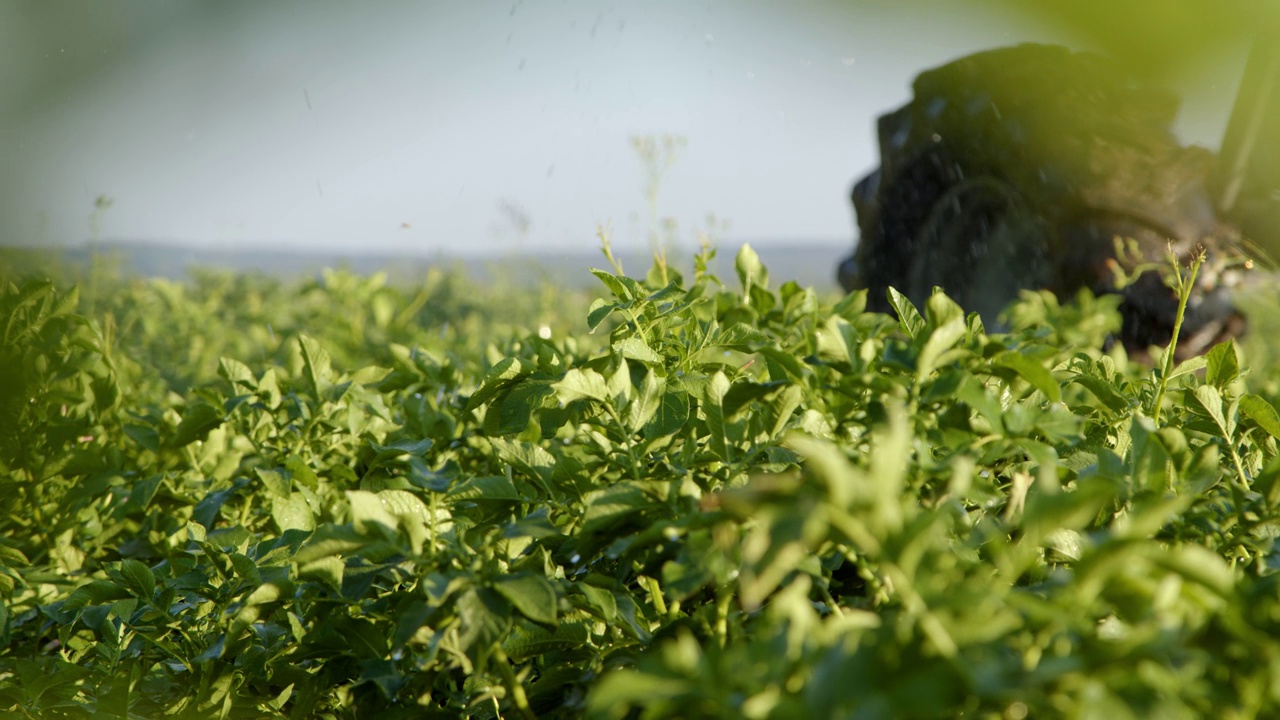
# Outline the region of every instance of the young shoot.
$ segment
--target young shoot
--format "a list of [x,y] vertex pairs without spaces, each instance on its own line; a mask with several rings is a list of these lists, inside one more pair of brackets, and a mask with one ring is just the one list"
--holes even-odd
[[1152,417],[1155,423],[1159,423],[1163,401],[1166,392],[1169,379],[1174,368],[1176,349],[1180,332],[1184,321],[1186,308],[1196,280],[1197,275],[1206,258],[1206,253],[1203,247],[1198,247],[1185,269],[1170,244],[1168,251],[1169,266],[1172,271],[1166,275],[1166,282],[1178,297],[1178,305],[1172,335],[1168,346],[1163,354],[1157,384],[1157,390],[1152,409]]

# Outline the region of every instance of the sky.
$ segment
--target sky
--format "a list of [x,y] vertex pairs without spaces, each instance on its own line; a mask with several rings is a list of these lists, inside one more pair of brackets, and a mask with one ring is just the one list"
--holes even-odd
[[[123,240],[221,248],[285,248],[471,255],[524,250],[591,249],[602,225],[621,249],[645,247],[651,226],[644,164],[632,146],[632,137],[674,135],[684,142],[656,188],[656,214],[672,220],[676,242],[692,245],[699,230],[724,240],[799,241],[852,245],[854,234],[848,188],[875,164],[874,119],[909,99],[909,82],[919,71],[980,49],[1026,41],[1087,42],[1027,17],[954,2],[836,2],[829,0],[661,0],[611,3],[580,0],[446,2],[297,0],[170,3],[148,0],[35,5],[24,0],[0,5],[0,224],[0,244],[69,246],[96,240]],[[1196,89],[1180,127],[1185,139],[1213,146],[1221,134],[1243,58],[1241,51],[1182,80]]]

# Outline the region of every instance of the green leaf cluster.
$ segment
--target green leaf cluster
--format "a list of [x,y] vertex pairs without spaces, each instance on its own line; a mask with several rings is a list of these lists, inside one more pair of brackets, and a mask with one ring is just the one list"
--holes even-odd
[[1232,343],[1181,365],[1132,363],[1120,348],[1101,349],[1118,322],[1113,302],[1086,296],[1062,306],[1049,294],[1028,294],[1006,314],[1010,331],[994,335],[940,292],[919,308],[892,292],[895,317],[865,312],[865,296],[826,297],[790,282],[775,287],[752,249],[740,249],[733,288],[706,271],[713,251],[701,252],[688,279],[665,262],[643,280],[595,269],[605,296],[592,300],[552,286],[518,296],[441,272],[408,289],[338,271],[293,286],[260,277],[199,274],[187,283],[101,279],[90,304],[64,279],[7,282],[0,302],[0,530],[0,713],[22,717],[1045,717],[1262,717],[1280,711],[1280,611],[1274,540],[1280,533],[1280,419],[1275,372],[1249,365]]

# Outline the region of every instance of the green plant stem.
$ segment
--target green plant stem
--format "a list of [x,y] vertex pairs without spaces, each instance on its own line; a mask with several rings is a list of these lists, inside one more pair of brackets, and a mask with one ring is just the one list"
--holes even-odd
[[727,587],[720,587],[717,592],[716,611],[715,634],[718,644],[722,649],[726,647],[728,638],[728,619],[731,609],[731,602],[733,595],[732,589]]
[[527,720],[536,720],[537,716],[532,710],[523,686],[516,677],[510,661],[501,646],[497,645],[494,650],[494,660],[507,690],[521,717]]
[[1171,339],[1162,359],[1162,367],[1157,386],[1157,392],[1152,410],[1153,423],[1159,424],[1163,401],[1167,390],[1168,381],[1174,367],[1176,348],[1190,295],[1199,269],[1205,258],[1203,250],[1192,259],[1188,276],[1184,277],[1181,268],[1177,263],[1176,258],[1172,258],[1176,275],[1176,290],[1179,301]]
[[1250,483],[1244,472],[1242,459],[1240,457],[1235,441],[1230,438],[1225,438],[1229,446],[1231,460],[1236,473],[1236,481],[1229,484],[1231,494],[1238,525],[1243,528],[1251,528],[1252,523],[1248,522],[1246,515],[1246,507],[1245,493],[1250,489]]
[[604,406],[607,413],[625,442],[625,448],[633,478],[636,482],[642,480],[642,476],[639,459],[635,453],[635,443],[631,432],[622,419],[615,408],[607,402]]

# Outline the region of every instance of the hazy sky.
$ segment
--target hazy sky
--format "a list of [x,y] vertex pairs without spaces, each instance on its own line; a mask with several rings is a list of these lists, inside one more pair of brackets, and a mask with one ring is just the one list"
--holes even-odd
[[[351,3],[311,0],[169,4],[117,0],[90,11],[69,4],[62,15],[0,6],[0,59],[9,69],[0,78],[0,243],[72,245],[93,237],[232,247],[284,246],[417,251],[484,252],[522,247],[593,247],[596,224],[609,223],[620,246],[643,247],[648,230],[642,167],[628,140],[634,135],[670,133],[685,137],[686,145],[660,188],[659,213],[676,219],[681,241],[689,244],[710,213],[727,222],[729,239],[801,239],[853,243],[849,185],[876,162],[872,141],[874,117],[906,100],[911,78],[921,70],[970,51],[1027,40],[1072,40],[1024,19],[978,12],[960,3],[701,0],[602,3],[586,0]],[[1188,139],[1215,144],[1228,110],[1219,102],[1193,104],[1186,123]],[[1197,81],[1228,99],[1236,80],[1229,66]],[[94,211],[99,195],[111,197],[111,207]]]

